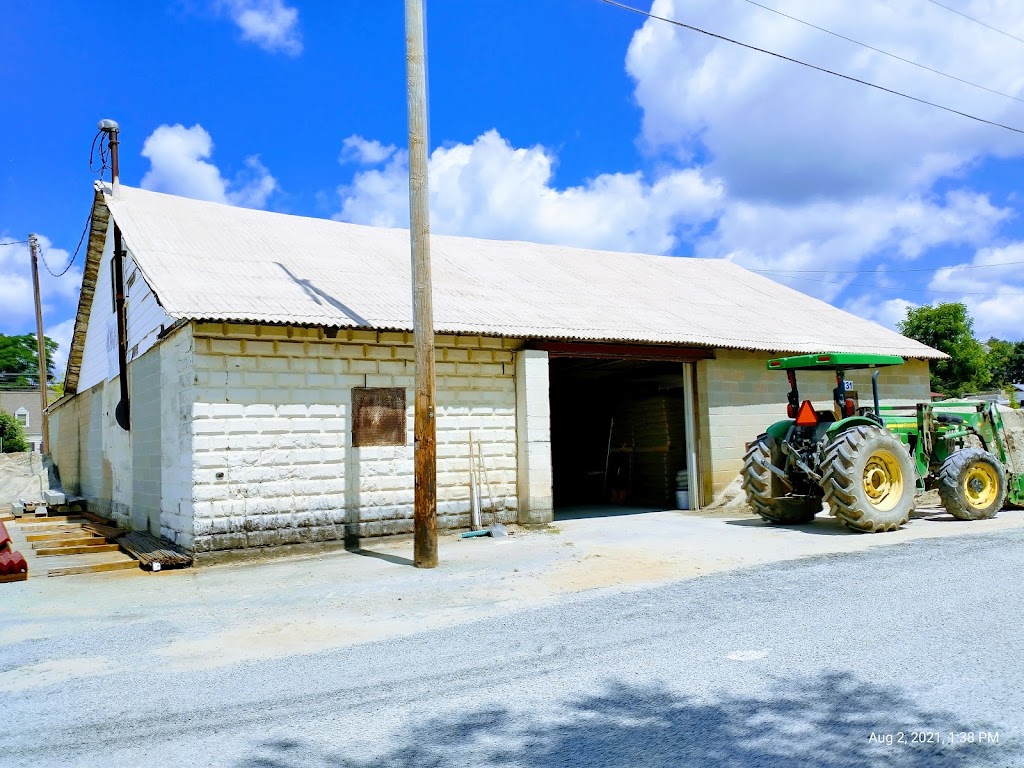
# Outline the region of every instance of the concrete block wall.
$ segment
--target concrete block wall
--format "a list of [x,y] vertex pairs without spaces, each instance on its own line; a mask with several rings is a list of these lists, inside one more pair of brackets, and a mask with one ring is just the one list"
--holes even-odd
[[161,380],[160,353],[154,350],[130,363],[131,394],[131,435],[133,478],[133,495],[130,515],[133,529],[160,535],[161,491],[161,396],[164,390]]
[[[196,553],[326,541],[412,531],[414,378],[412,334],[354,330],[331,333],[312,328],[210,323],[194,326],[194,403],[192,411],[194,546]],[[481,444],[491,492],[502,520],[514,521],[517,515],[515,350],[521,345],[518,341],[472,336],[437,336],[436,341],[438,481],[439,527],[468,526],[469,506],[469,435]],[[352,447],[351,418],[352,387],[405,387],[407,406],[406,445],[390,447]],[[488,490],[483,486],[483,504],[487,506]]]
[[[715,359],[698,362],[698,418],[702,434],[709,437],[700,443],[705,499],[716,498],[740,473],[746,444],[754,440],[767,426],[786,417],[786,396],[790,388],[784,372],[766,370],[767,361],[780,355],[776,354],[717,349]],[[900,405],[928,401],[930,389],[927,361],[911,360],[903,365],[880,369],[879,386],[882,405]],[[830,409],[835,385],[834,373],[824,372],[798,372],[798,383],[801,399],[811,399],[817,409]],[[853,381],[862,407],[871,403],[871,370],[847,372],[847,378]]]
[[195,390],[194,338],[191,325],[186,325],[167,337],[148,353],[159,352],[159,371],[161,391],[159,407],[160,433],[158,464],[160,476],[160,497],[159,534],[189,550],[194,544],[193,521],[193,442],[192,419]]
[[518,493],[520,502],[519,522],[523,524],[546,524],[553,520],[553,499],[550,424],[550,393],[548,352],[536,350],[523,350],[516,355],[516,402],[517,428],[520,437],[518,448]]
[[51,454],[60,474],[62,485],[68,492],[85,497],[91,510],[116,521],[121,526],[155,533],[190,549],[192,542],[192,460],[191,423],[194,381],[191,328],[184,326],[129,364],[132,430],[126,432],[116,423],[115,410],[120,397],[119,378],[103,382],[66,400],[51,412]]
[[57,467],[65,491],[86,498],[90,510],[114,520],[123,527],[131,527],[131,511],[133,500],[133,460],[130,436],[115,423],[115,408],[120,399],[119,378],[78,393],[50,412],[51,455]]
[[82,422],[81,413],[83,405],[90,396],[88,390],[67,401],[48,415],[51,444],[49,448],[51,458],[58,469],[62,486],[72,494],[81,495],[81,465],[80,461],[82,436],[81,431]]

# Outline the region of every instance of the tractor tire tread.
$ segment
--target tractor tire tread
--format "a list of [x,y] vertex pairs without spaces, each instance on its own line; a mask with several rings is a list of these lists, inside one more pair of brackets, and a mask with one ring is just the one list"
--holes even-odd
[[866,442],[879,436],[888,436],[898,444],[900,451],[907,452],[895,436],[880,427],[859,425],[840,434],[825,450],[820,464],[822,476],[821,484],[825,501],[829,506],[834,516],[851,529],[867,532],[895,531],[907,522],[914,507],[913,494],[914,482],[913,465],[908,452],[904,470],[904,492],[912,496],[907,506],[902,498],[897,506],[906,507],[885,519],[880,519],[871,505],[858,495],[858,484],[862,482],[860,478],[853,477],[852,472],[858,456]]
[[[1007,492],[1005,469],[996,457],[989,452],[979,448],[965,448],[950,454],[943,463],[938,475],[938,491],[942,505],[949,514],[958,519],[968,521],[994,518],[1003,505]],[[1000,484],[1000,495],[995,504],[984,510],[975,510],[969,507],[961,492],[962,474],[968,465],[976,460],[985,460],[992,464],[996,469]]]
[[741,487],[745,491],[748,503],[755,513],[767,522],[783,525],[810,523],[821,508],[821,500],[816,498],[801,504],[792,503],[784,504],[772,495],[772,472],[764,466],[772,462],[770,438],[767,434],[761,434],[744,455]]

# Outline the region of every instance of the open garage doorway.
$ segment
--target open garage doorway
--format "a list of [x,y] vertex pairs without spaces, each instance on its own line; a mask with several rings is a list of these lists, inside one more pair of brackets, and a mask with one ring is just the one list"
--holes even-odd
[[686,380],[692,366],[675,361],[552,356],[549,362],[551,446],[554,510],[556,519],[603,516],[689,507],[690,466],[696,454],[687,438],[687,428],[694,420],[687,417],[687,403],[692,408],[692,389],[688,396]]

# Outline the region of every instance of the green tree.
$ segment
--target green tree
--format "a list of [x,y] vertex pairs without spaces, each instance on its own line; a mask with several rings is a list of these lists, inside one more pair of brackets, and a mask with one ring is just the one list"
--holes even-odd
[[25,439],[23,428],[14,416],[4,411],[0,411],[0,443],[2,443],[2,453],[24,452],[30,449]]
[[957,396],[982,389],[991,381],[992,375],[988,367],[985,350],[973,334],[973,321],[964,304],[956,302],[908,309],[906,319],[897,325],[900,332],[949,355],[949,359],[933,362],[931,366],[931,388],[948,395]]
[[1024,342],[1012,342],[991,338],[987,343],[988,349],[988,365],[991,371],[993,383],[1004,388],[1012,384],[1024,382]]
[[[0,386],[11,388],[31,387],[37,384],[39,376],[37,342],[34,334],[26,334],[18,336],[7,336],[0,333]],[[46,346],[48,379],[52,378],[54,371],[54,355],[58,348],[58,344],[48,337],[44,337]]]

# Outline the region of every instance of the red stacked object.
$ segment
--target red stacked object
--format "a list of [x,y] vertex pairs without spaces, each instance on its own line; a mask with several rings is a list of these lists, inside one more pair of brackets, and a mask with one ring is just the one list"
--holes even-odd
[[13,550],[11,546],[11,538],[3,522],[0,522],[0,576],[11,576],[21,574],[27,574],[28,570],[28,565],[26,560],[21,553]]

